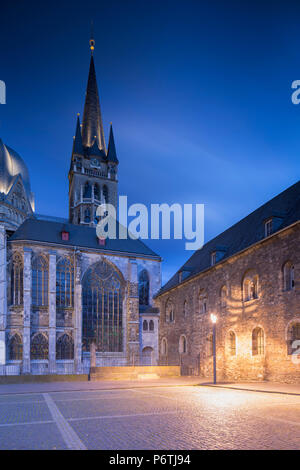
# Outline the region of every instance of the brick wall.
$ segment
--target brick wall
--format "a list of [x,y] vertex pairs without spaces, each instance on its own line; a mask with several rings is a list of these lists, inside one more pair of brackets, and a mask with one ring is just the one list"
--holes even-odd
[[[287,354],[287,330],[290,323],[296,320],[300,321],[300,223],[270,237],[240,253],[214,266],[206,271],[159,296],[157,301],[161,314],[159,338],[160,346],[160,363],[169,364],[181,363],[186,369],[207,377],[212,375],[212,358],[209,354],[210,345],[207,339],[212,332],[211,313],[217,314],[217,368],[218,380],[264,380],[300,383],[300,365],[292,362],[292,356]],[[245,302],[243,298],[243,280],[247,274],[258,277],[258,298]],[[283,264],[290,259],[294,266],[295,286],[290,292],[283,289]],[[264,353],[252,356],[252,330],[257,327],[263,328],[264,338]],[[168,300],[172,302],[174,309],[174,321],[170,323],[166,319],[166,304]],[[179,354],[179,342],[181,334],[187,337],[187,353]],[[198,301],[200,289],[206,297],[206,312],[201,313]],[[236,336],[236,355],[231,355],[229,336],[232,330]],[[225,284],[227,291],[226,306],[222,307],[220,291]],[[167,354],[162,354],[162,341],[164,337],[167,341]],[[184,301],[188,303],[184,316]]]

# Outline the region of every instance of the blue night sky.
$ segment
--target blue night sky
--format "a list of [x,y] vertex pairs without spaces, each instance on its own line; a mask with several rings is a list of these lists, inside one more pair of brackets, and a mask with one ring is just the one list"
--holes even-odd
[[[0,137],[23,157],[29,169],[38,213],[68,217],[68,173],[77,111],[82,113],[90,57],[88,45],[91,19],[93,19],[96,44],[95,61],[102,111],[107,138],[109,122],[113,122],[119,164],[119,194],[128,195],[129,203],[205,203],[205,242],[299,179],[300,165],[300,105],[296,106],[291,103],[291,82],[300,78],[300,55],[299,2],[254,1],[126,0],[61,2],[15,1],[1,5],[0,49],[1,53],[0,79],[7,83],[7,105],[0,105]],[[167,280],[192,253],[184,250],[184,241],[163,241],[147,243],[163,257],[163,281]]]

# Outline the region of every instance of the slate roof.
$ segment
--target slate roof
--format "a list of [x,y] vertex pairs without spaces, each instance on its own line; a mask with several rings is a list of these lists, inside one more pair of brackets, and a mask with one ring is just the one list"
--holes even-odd
[[264,223],[268,218],[275,217],[278,224],[273,232],[274,233],[300,220],[300,181],[299,181],[272,199],[207,243],[200,249],[195,252],[188,260],[162,288],[157,295],[164,293],[179,284],[179,272],[183,273],[182,281],[202,272],[211,267],[211,254],[215,251],[226,249],[225,253],[221,261],[247,248],[265,238]]
[[[80,225],[75,225],[61,221],[44,220],[32,218],[28,218],[20,226],[9,239],[10,242],[21,241],[32,242],[40,242],[81,248],[92,249],[100,252],[117,253],[132,255],[139,255],[155,259],[160,260],[159,256],[144,244],[141,240],[128,238],[124,240],[120,239],[106,239],[105,246],[99,245],[95,227],[87,227]],[[69,232],[69,241],[62,240],[61,233],[63,230]],[[118,233],[118,225],[117,227],[117,235]]]

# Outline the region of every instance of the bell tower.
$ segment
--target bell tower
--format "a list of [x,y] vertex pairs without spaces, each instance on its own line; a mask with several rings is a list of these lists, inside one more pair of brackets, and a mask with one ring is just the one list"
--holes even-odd
[[106,202],[114,205],[117,211],[118,186],[117,175],[118,165],[118,161],[116,153],[112,124],[110,126],[109,141],[107,150],[106,148],[95,68],[93,54],[95,46],[95,42],[92,36],[90,40],[90,45],[91,55],[89,73],[86,91],[82,125],[78,114],[77,119],[76,130],[73,145],[69,175],[69,217],[70,223],[91,226],[97,225],[96,211],[99,204]]

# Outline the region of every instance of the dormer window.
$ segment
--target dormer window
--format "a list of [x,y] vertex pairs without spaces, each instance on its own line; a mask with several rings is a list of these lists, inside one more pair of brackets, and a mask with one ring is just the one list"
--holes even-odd
[[265,237],[267,237],[271,235],[273,231],[273,219],[270,219],[265,222]]
[[61,239],[64,241],[69,241],[69,232],[67,231],[62,231],[61,234]]
[[210,260],[211,262],[211,266],[213,266],[221,260],[225,255],[227,250],[226,247],[223,247],[219,246],[221,247],[216,247],[214,251],[211,251],[210,257],[211,256]]

